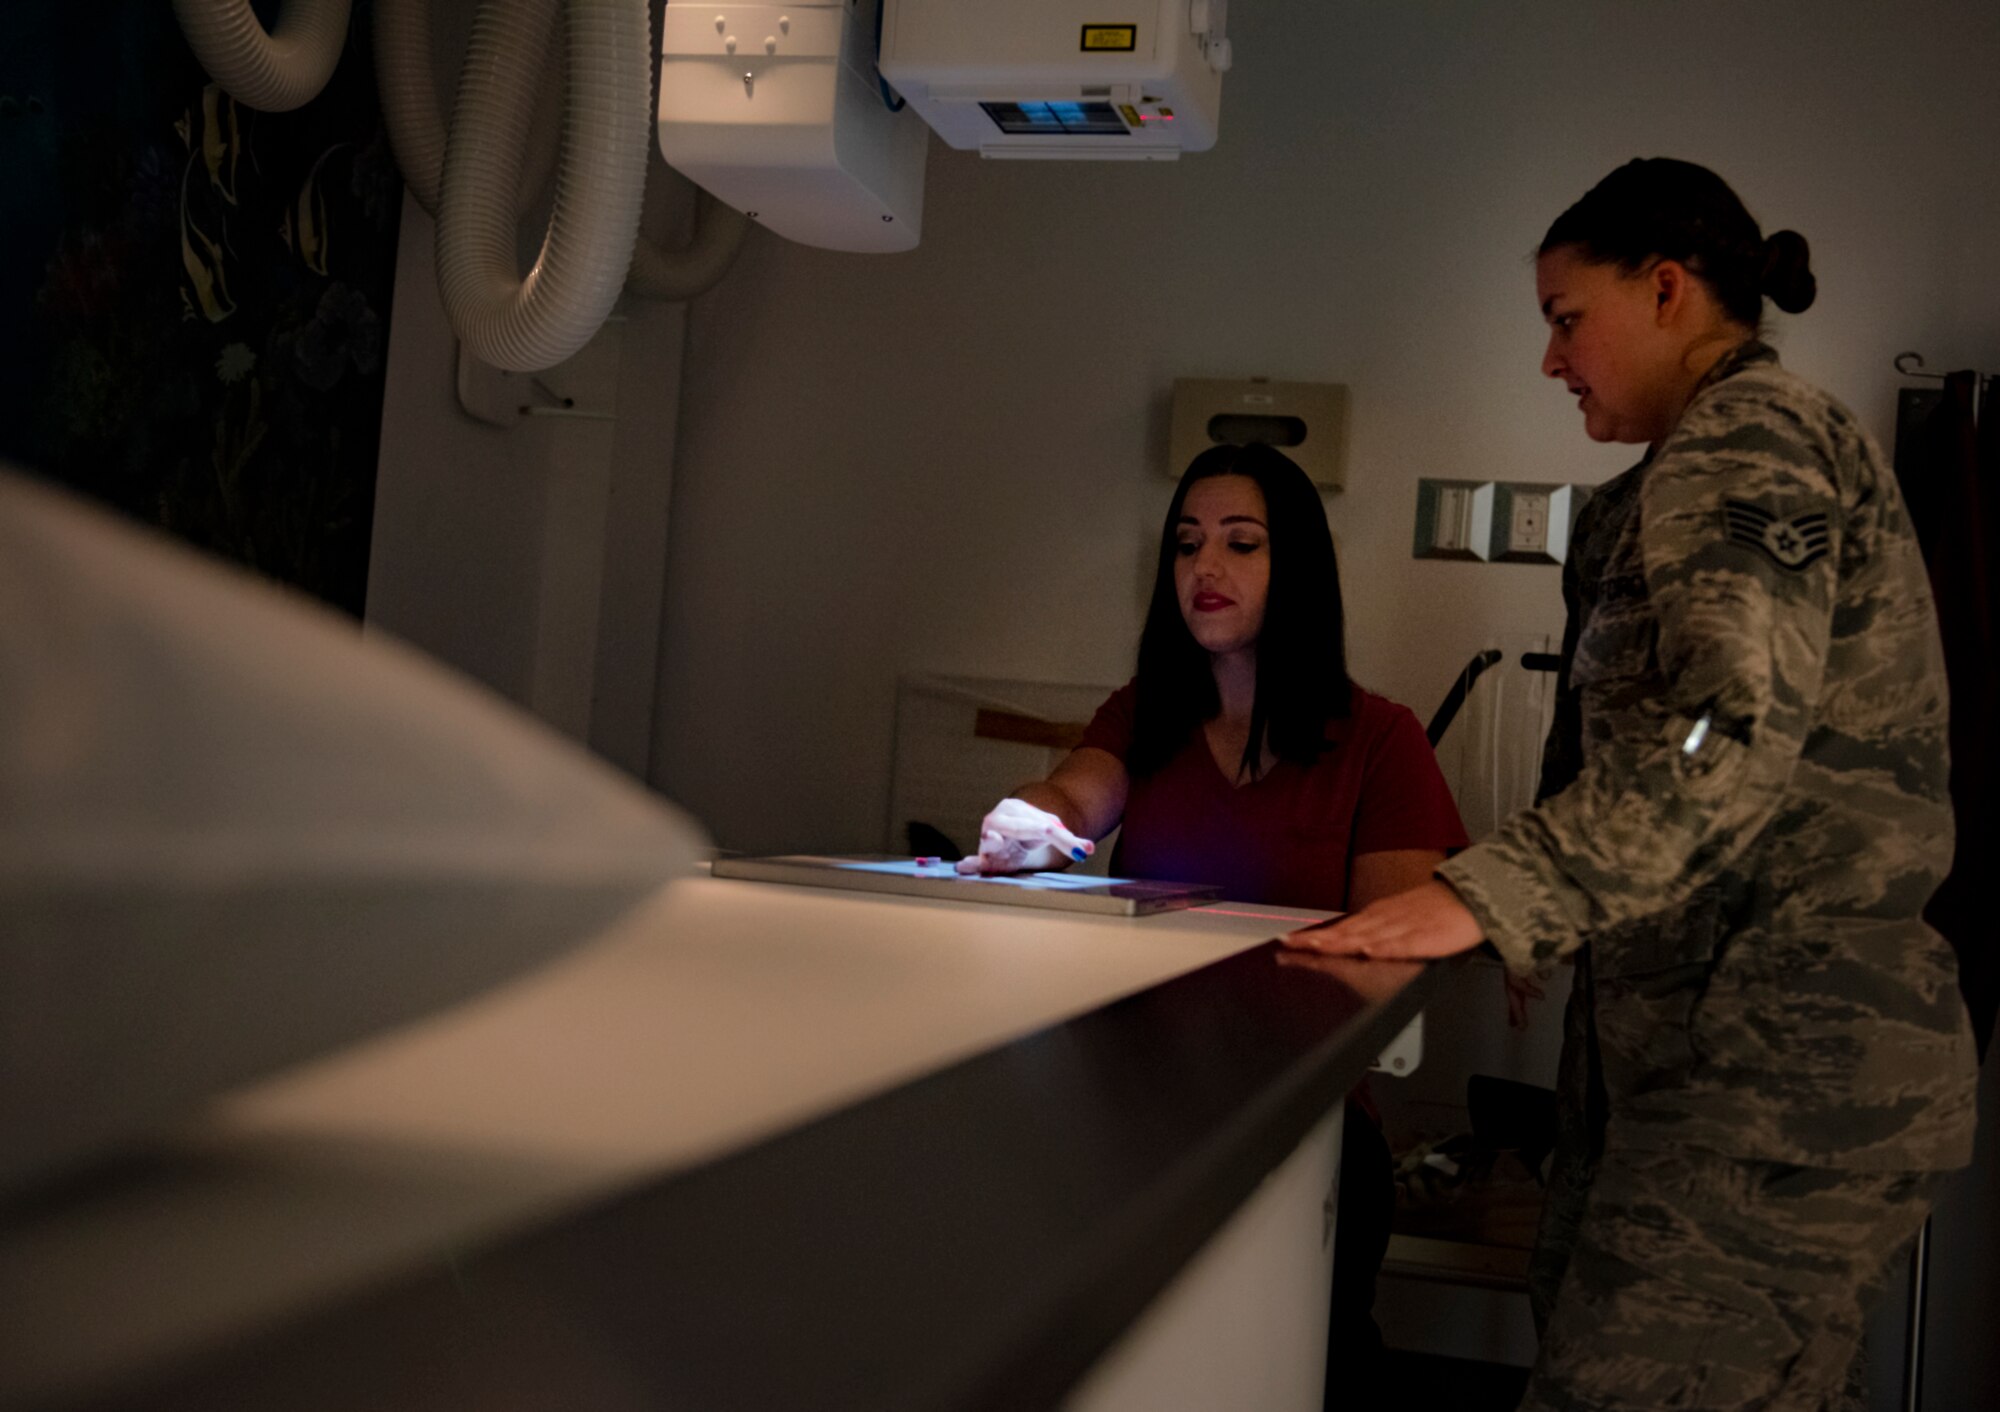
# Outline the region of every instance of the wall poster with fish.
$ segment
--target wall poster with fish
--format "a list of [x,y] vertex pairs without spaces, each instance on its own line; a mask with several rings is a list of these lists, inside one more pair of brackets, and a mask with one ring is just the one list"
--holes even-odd
[[[0,46],[0,457],[70,486],[359,616],[364,598],[402,187],[383,126],[368,46],[372,6],[356,0],[347,48],[326,91],[294,113],[264,114],[236,104],[196,64],[166,0],[8,0],[9,43]],[[257,12],[271,23],[277,6],[259,2]]]

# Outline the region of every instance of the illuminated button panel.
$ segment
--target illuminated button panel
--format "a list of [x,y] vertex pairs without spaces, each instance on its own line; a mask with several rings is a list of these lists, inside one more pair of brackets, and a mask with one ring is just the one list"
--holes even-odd
[[1051,101],[1047,102],[987,102],[980,105],[1004,134],[1016,135],[1057,136],[1071,135],[1084,136],[1127,135],[1128,127],[1113,105],[1107,102]]

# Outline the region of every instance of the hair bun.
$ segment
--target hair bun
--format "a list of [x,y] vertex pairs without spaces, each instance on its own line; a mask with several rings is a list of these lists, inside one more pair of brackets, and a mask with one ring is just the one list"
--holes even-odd
[[1763,242],[1763,264],[1759,282],[1761,291],[1784,312],[1796,314],[1810,307],[1816,296],[1817,282],[1810,268],[1809,242],[1797,232],[1788,229],[1775,232]]

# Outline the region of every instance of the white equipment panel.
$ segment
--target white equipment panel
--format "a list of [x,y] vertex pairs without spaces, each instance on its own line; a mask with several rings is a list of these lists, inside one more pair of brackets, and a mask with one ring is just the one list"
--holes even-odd
[[874,72],[874,0],[798,0],[788,5],[669,1],[663,12],[657,137],[666,161],[719,199],[789,239],[822,248],[854,252],[896,252],[919,244],[928,130],[915,112],[891,110]]

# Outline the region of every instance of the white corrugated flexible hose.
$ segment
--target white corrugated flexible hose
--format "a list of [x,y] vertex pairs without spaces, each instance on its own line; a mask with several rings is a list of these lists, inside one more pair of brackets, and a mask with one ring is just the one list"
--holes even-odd
[[447,140],[437,228],[438,280],[447,316],[462,342],[483,362],[516,372],[547,368],[581,350],[610,314],[622,289],[638,233],[650,138],[650,29],[646,9],[632,0],[561,0],[568,23],[565,50],[568,83],[554,205],[542,247],[524,278],[517,267],[515,198],[533,106],[519,97],[535,90],[557,32],[557,0],[486,0],[477,11]]
[[[373,50],[377,85],[390,144],[410,193],[428,215],[437,216],[448,130],[438,95],[434,67],[430,0],[378,0],[374,8]],[[561,69],[549,64],[537,87],[528,158],[517,188],[517,210],[525,217],[543,199],[557,159],[561,120]]]
[[[429,0],[394,0],[377,5],[375,27],[376,71],[392,146],[411,192],[428,213],[438,214],[448,130],[439,113],[432,62]],[[718,282],[732,263],[751,224],[747,217],[697,188],[694,235],[685,247],[665,251],[641,235],[636,241],[625,287],[631,293],[667,300],[690,300]],[[561,86],[546,77],[539,87],[529,164],[518,188],[518,209],[523,215],[536,207],[557,157],[555,101]],[[646,113],[655,111],[651,90],[646,95]]]
[[225,91],[245,105],[263,111],[290,111],[310,101],[326,86],[345,45],[351,0],[288,0],[274,32],[267,32],[252,10],[250,0],[172,0],[175,13],[190,46],[205,70]]

